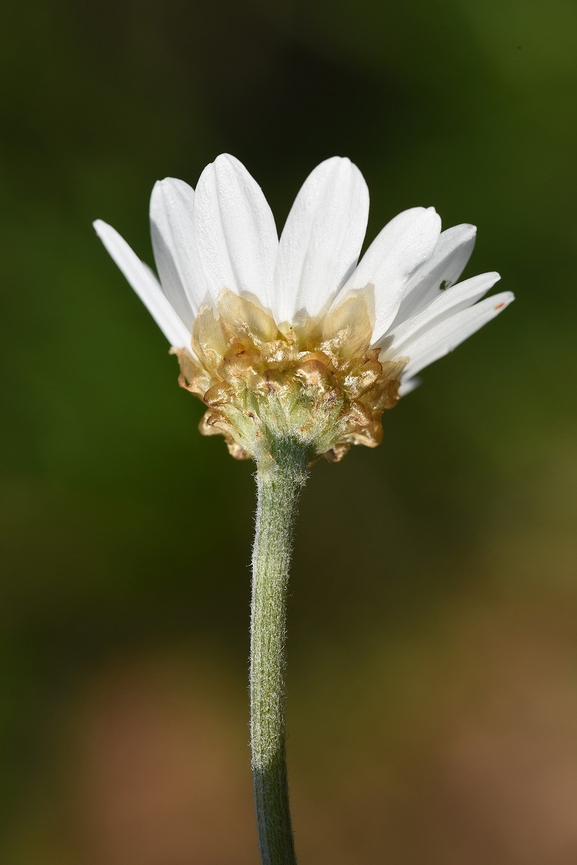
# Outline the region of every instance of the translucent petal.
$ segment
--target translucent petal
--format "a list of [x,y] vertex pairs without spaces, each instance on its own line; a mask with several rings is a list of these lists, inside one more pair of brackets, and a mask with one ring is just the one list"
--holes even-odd
[[[191,326],[193,318],[207,298],[206,282],[201,266],[195,240],[193,219],[194,205],[194,190],[185,182],[172,178],[167,178],[156,183],[151,196],[150,207],[150,221],[152,242],[155,259],[163,290],[169,300],[184,321]],[[186,316],[189,309],[191,316]]]
[[510,292],[504,292],[488,298],[475,305],[448,318],[438,324],[416,339],[414,343],[406,347],[406,353],[410,358],[405,371],[405,377],[411,378],[422,369],[448,353],[496,316],[514,300],[514,295]]
[[368,249],[358,266],[342,289],[342,296],[351,290],[374,286],[374,310],[373,341],[377,342],[386,332],[396,315],[408,280],[423,263],[432,255],[439,238],[441,223],[438,215],[433,208],[417,207],[400,213],[384,227]]
[[399,389],[399,396],[403,397],[414,390],[421,385],[421,380],[417,377],[412,378],[404,379],[401,382]]
[[442,232],[432,256],[417,272],[407,284],[394,325],[405,320],[423,308],[441,292],[441,282],[447,287],[454,286],[469,260],[474,248],[476,237],[476,229],[474,225],[462,224],[450,228]]
[[188,329],[177,314],[164,294],[157,279],[149,268],[143,263],[119,234],[112,227],[98,219],[94,224],[94,228],[111,256],[134,290],[143,302],[167,338],[171,345],[177,348],[190,348],[191,335]]
[[309,176],[296,197],[281,236],[276,274],[275,316],[279,322],[292,321],[298,311],[306,311],[310,316],[318,315],[340,289],[356,264],[365,235],[369,208],[369,196],[367,186],[358,168],[345,158],[334,157],[318,165]]
[[215,303],[222,289],[227,288],[236,293],[247,292],[255,295],[265,308],[270,308],[273,297],[273,282],[278,244],[278,239],[273,215],[261,189],[241,163],[231,155],[223,154],[204,169],[196,189],[194,212],[194,228],[199,257],[209,291]]
[[500,278],[499,273],[492,272],[473,277],[457,285],[443,291],[423,309],[411,318],[401,323],[388,333],[384,340],[383,346],[387,351],[387,355],[398,356],[404,353],[405,346],[409,345],[424,333],[444,320],[452,316],[461,310],[468,308],[478,301],[491,289]]

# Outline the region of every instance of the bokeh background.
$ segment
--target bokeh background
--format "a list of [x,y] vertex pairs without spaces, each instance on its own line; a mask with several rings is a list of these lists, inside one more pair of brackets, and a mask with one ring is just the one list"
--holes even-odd
[[333,154],[348,155],[362,168],[373,196],[369,238],[398,211],[419,204],[437,206],[446,226],[466,221],[481,227],[469,274],[497,268],[519,299],[504,315],[424,374],[425,383],[386,417],[386,442],[375,452],[357,448],[341,465],[317,464],[302,500],[290,601],[288,747],[297,843],[301,862],[341,865],[572,865],[577,859],[577,422],[575,410],[577,283],[577,5],[567,0],[114,0],[9,0],[3,5],[0,43],[2,312],[0,542],[0,861],[9,865],[246,865],[257,862],[249,769],[246,689],[250,550],[254,493],[251,465],[231,461],[222,441],[197,435],[201,404],[176,386],[177,367],[160,332],[92,233],[93,218],[109,220],[150,263],[147,200],[154,181],[170,174],[194,184],[203,166],[224,150],[238,155],[262,184],[281,226],[301,182],[317,162]]

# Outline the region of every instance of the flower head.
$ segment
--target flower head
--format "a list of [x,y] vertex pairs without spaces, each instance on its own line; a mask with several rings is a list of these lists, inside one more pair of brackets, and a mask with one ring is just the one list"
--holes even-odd
[[456,284],[474,248],[475,228],[465,223],[441,232],[441,220],[433,208],[414,207],[399,214],[384,227],[358,262],[368,220],[369,192],[360,171],[347,158],[329,158],[310,174],[297,196],[279,240],[272,212],[259,186],[237,158],[223,154],[204,169],[195,191],[183,181],[168,178],[155,184],[150,203],[151,236],[159,280],[112,227],[99,220],[94,225],[105,246],[168,339],[181,364],[180,384],[202,398],[208,408],[200,427],[204,434],[223,434],[234,457],[258,457],[275,437],[294,436],[315,454],[340,459],[352,444],[378,445],[382,438],[381,414],[417,384],[416,375],[491,320],[514,299],[509,291],[481,300],[499,279],[497,272],[486,273]]

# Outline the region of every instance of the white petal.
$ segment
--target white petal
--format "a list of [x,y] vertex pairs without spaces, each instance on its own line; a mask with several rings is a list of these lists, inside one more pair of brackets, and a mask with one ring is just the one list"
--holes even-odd
[[468,309],[459,312],[441,322],[416,339],[414,343],[406,348],[406,353],[409,357],[409,362],[404,372],[404,377],[411,378],[422,369],[448,353],[497,315],[514,300],[514,295],[510,292],[504,292],[488,298]]
[[427,306],[417,314],[393,328],[384,339],[383,347],[386,351],[387,356],[402,356],[406,346],[414,343],[416,339],[436,325],[463,309],[467,309],[483,297],[495,284],[501,278],[497,272],[491,272],[473,277],[451,288],[445,289]]
[[398,392],[401,397],[405,396],[420,386],[422,380],[417,377],[403,379],[400,384]]
[[206,301],[207,289],[196,246],[193,221],[194,203],[194,190],[183,181],[171,178],[167,178],[156,183],[153,189],[150,202],[150,217],[151,235],[156,264],[164,292],[185,323],[190,326],[201,305]]
[[153,317],[171,344],[177,348],[190,348],[190,333],[163,293],[159,283],[153,273],[137,256],[126,242],[112,227],[100,220],[96,220],[93,224],[96,231],[109,253],[132,287],[146,306]]
[[441,222],[434,208],[416,207],[400,213],[385,226],[373,242],[337,298],[334,305],[350,290],[362,289],[370,285],[374,286],[374,314],[373,341],[377,342],[386,332],[397,313],[407,281],[424,262],[432,255],[439,238]]
[[204,169],[196,189],[194,212],[194,227],[199,256],[209,291],[215,302],[224,287],[236,293],[247,292],[254,294],[264,306],[270,308],[273,292],[273,283],[278,241],[273,215],[260,187],[240,162],[232,156],[223,154]]
[[296,313],[304,309],[310,315],[318,315],[344,283],[355,265],[365,236],[369,207],[368,189],[359,169],[346,158],[333,157],[317,166],[305,181],[294,202],[281,235],[276,275],[276,292],[275,315],[279,322],[292,321]]
[[422,266],[408,283],[394,324],[404,321],[428,304],[441,291],[440,286],[443,282],[447,288],[456,283],[469,260],[474,248],[476,236],[476,229],[474,225],[462,224],[450,228],[442,232],[431,259]]

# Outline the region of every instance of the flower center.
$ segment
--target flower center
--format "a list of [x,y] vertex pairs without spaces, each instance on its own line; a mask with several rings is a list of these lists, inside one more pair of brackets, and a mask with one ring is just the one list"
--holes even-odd
[[204,435],[223,434],[232,455],[238,458],[259,458],[275,438],[293,437],[306,446],[313,457],[323,454],[335,461],[341,460],[353,443],[376,447],[383,438],[382,413],[397,404],[401,373],[408,359],[379,361],[380,348],[371,348],[372,328],[365,301],[361,292],[352,293],[335,311],[317,319],[303,316],[290,325],[277,323],[252,297],[239,296],[226,289],[220,295],[217,306],[218,319],[210,306],[202,308],[194,323],[191,344],[195,358],[185,349],[177,350],[181,371],[179,384],[201,398],[208,407],[199,427]]

